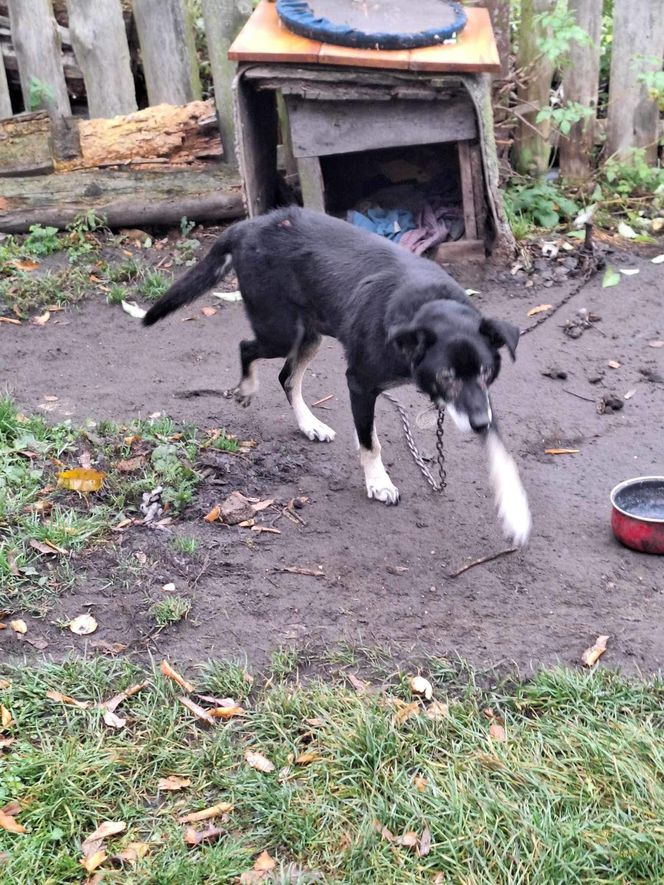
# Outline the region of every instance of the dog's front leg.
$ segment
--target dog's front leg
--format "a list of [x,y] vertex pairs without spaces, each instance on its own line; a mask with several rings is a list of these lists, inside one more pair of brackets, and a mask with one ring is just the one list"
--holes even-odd
[[390,504],[398,504],[400,495],[398,490],[391,481],[382,461],[380,444],[374,427],[375,404],[378,391],[367,391],[351,372],[347,372],[347,376],[352,410],[360,453],[360,461],[364,471],[366,488],[368,497]]

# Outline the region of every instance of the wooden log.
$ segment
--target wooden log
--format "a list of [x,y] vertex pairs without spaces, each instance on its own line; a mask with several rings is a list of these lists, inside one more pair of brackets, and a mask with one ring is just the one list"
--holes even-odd
[[0,119],[12,116],[13,111],[10,96],[7,77],[2,53],[0,51]]
[[142,62],[150,105],[166,103],[181,105],[201,98],[201,87],[192,21],[182,0],[134,0],[134,17],[140,45]]
[[147,108],[129,115],[107,119],[81,120],[79,124],[80,156],[56,165],[59,171],[150,163],[190,164],[205,159],[219,159],[222,149],[217,130],[214,103],[210,100],[190,103],[181,107],[162,105]]
[[577,25],[584,29],[593,43],[587,46],[573,42],[569,51],[569,61],[563,82],[563,91],[565,102],[577,102],[592,109],[592,115],[572,125],[570,133],[566,136],[561,133],[559,145],[560,166],[563,177],[570,180],[585,181],[592,175],[593,170],[591,162],[595,136],[596,111],[598,99],[600,58],[601,50],[600,42],[601,34],[603,0],[569,0],[569,9],[575,16]]
[[[55,115],[70,116],[71,110],[62,65],[60,36],[53,14],[50,0],[8,0],[12,35],[20,75],[23,98],[27,110],[46,109]],[[37,101],[32,86],[36,81],[43,86]]]
[[299,157],[297,161],[297,165],[303,204],[307,208],[325,213],[326,205],[324,181],[319,157]]
[[94,4],[86,0],[68,0],[70,34],[74,49],[84,77],[89,117],[110,117],[131,113],[137,110],[135,86],[132,74],[129,49],[120,0],[95,0]]
[[539,41],[545,32],[536,22],[536,15],[551,10],[556,0],[522,0],[517,67],[523,71],[518,92],[519,104],[524,107],[515,135],[514,158],[516,168],[521,174],[542,175],[548,170],[551,149],[549,141],[550,131],[550,122],[546,121],[536,124],[535,119],[539,110],[548,106],[554,66],[552,62],[540,53]]
[[53,127],[48,112],[42,111],[31,114],[22,114],[0,120],[0,176],[39,175],[52,171],[54,166],[53,147]]
[[228,59],[228,49],[251,13],[251,3],[245,0],[202,0],[202,8],[205,26],[208,53],[213,81],[219,128],[226,162],[236,165],[237,161],[235,150],[236,138],[233,110],[232,87],[236,66],[234,62]]
[[659,128],[659,109],[656,101],[649,95],[645,85],[639,80],[639,76],[647,71],[660,70],[664,46],[664,15],[661,2],[650,0],[623,1],[614,5],[614,28],[611,63],[607,134],[607,155],[625,159],[634,148],[645,148],[648,161],[653,164],[657,159]]
[[3,180],[0,202],[0,231],[13,233],[26,231],[33,223],[63,228],[72,223],[79,214],[91,210],[97,215],[105,217],[110,227],[165,225],[177,224],[183,216],[197,222],[212,222],[241,217],[244,213],[240,180],[221,163],[206,170],[170,169],[150,172],[97,170],[55,174],[46,178],[9,178]]

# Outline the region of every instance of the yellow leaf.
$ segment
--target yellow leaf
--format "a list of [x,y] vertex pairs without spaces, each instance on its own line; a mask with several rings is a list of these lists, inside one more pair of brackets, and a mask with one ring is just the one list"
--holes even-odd
[[402,704],[397,711],[395,715],[395,720],[396,724],[401,725],[409,719],[417,715],[420,709],[420,706],[418,702],[413,702],[409,704],[403,704],[403,701]]
[[241,707],[236,705],[234,706],[225,706],[213,708],[207,711],[211,717],[224,720],[232,718],[236,716],[246,716],[247,712]]
[[51,315],[50,311],[46,310],[45,312],[38,316],[33,316],[31,322],[35,325],[42,326],[46,324],[49,320]]
[[27,626],[24,620],[20,619],[10,621],[10,626],[16,633],[23,634],[27,633]]
[[497,722],[493,722],[489,729],[489,734],[492,739],[497,741],[504,742],[507,740],[507,737],[505,729],[501,724]]
[[89,614],[83,614],[73,619],[68,625],[70,631],[77,635],[87,635],[96,631],[98,626],[94,617]]
[[225,802],[220,802],[206,809],[191,813],[178,818],[178,823],[182,824],[198,822],[216,817],[225,814],[230,813],[234,807],[231,803]]
[[89,855],[82,858],[80,862],[86,872],[91,873],[101,865],[107,858],[107,852],[102,848]]
[[79,467],[57,473],[58,485],[67,489],[83,493],[99,491],[102,487],[105,476],[105,473],[92,469]]
[[13,725],[14,721],[11,712],[2,704],[0,704],[0,725],[3,730],[8,728]]
[[248,750],[245,754],[245,760],[249,766],[264,773],[269,773],[275,770],[275,766],[269,759],[259,752]]
[[252,869],[257,872],[270,872],[276,867],[276,860],[270,856],[267,851],[263,851],[257,858]]
[[582,655],[582,662],[585,666],[592,667],[606,650],[609,637],[608,635],[600,635],[592,647],[588,648]]
[[174,681],[184,690],[189,693],[193,692],[194,686],[181,676],[178,672],[174,670],[168,662],[164,658],[160,665],[160,669],[163,675]]
[[72,697],[64,695],[57,691],[47,691],[46,697],[57,702],[74,706],[81,709],[87,709],[91,705],[87,702],[82,702],[77,700]]
[[431,683],[423,677],[418,675],[419,676],[412,677],[410,681],[410,688],[413,693],[423,695],[427,700],[431,700],[433,696],[433,689]]
[[177,775],[171,775],[167,777],[161,778],[158,782],[158,789],[161,791],[178,791],[190,786],[192,782],[189,778],[182,777]]
[[0,809],[0,828],[8,832],[19,834],[25,833],[26,831],[25,827],[15,820],[14,816],[6,813]]
[[322,758],[320,754],[316,752],[305,752],[296,757],[295,764],[300,765],[306,765],[319,760]]
[[551,309],[553,305],[549,304],[542,304],[538,306],[531,309],[527,312],[527,316],[531,317]]
[[216,521],[220,518],[221,509],[220,505],[216,505],[204,518],[205,521],[212,522]]

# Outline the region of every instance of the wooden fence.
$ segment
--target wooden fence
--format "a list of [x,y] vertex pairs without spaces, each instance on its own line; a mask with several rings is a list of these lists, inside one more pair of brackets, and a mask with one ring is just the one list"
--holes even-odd
[[[68,122],[72,115],[105,118],[129,114],[146,105],[183,105],[201,98],[200,51],[195,44],[190,0],[0,0],[0,46],[4,63],[0,65],[0,120],[22,111],[46,109],[52,120],[60,120],[60,148],[67,154]],[[550,164],[552,138],[557,138],[563,175],[579,179],[588,176],[600,129],[605,139],[604,156],[623,155],[635,146],[644,148],[650,161],[656,161],[660,134],[660,111],[641,78],[644,71],[660,69],[664,48],[664,0],[615,0],[609,100],[604,120],[597,117],[603,0],[567,0],[578,24],[592,37],[588,45],[572,41],[565,69],[560,69],[540,52],[541,39],[547,36],[547,28],[539,23],[538,15],[556,9],[556,0],[521,0],[517,59],[510,57],[510,0],[467,0],[490,8],[503,63],[503,77],[508,86],[497,90],[497,113],[507,134],[517,168],[541,174]],[[251,10],[252,0],[196,0],[206,36],[207,61],[213,82],[218,125],[225,161],[235,162],[230,88],[234,66],[227,59],[227,48]],[[540,109],[548,105],[553,78],[561,78],[562,101],[592,108],[589,117],[574,123],[568,136],[552,132],[551,122],[535,120]],[[509,77],[515,85],[510,93]]]

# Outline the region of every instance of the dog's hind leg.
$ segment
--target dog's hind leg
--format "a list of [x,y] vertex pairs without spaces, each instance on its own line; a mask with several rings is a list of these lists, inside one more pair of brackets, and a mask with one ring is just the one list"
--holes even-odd
[[322,340],[320,336],[305,334],[292,351],[280,372],[279,379],[287,398],[293,409],[299,429],[311,440],[330,442],[335,438],[335,431],[315,417],[306,404],[302,395],[302,380],[307,367],[319,349]]
[[388,504],[398,504],[400,496],[398,488],[393,484],[383,464],[381,456],[381,448],[374,425],[375,406],[377,391],[367,392],[351,373],[347,371],[347,377],[353,415],[359,448],[360,460],[364,472],[367,496]]
[[231,392],[238,403],[246,407],[249,405],[258,388],[258,380],[257,361],[261,354],[261,349],[259,343],[255,340],[242,340],[240,343],[240,354],[242,375],[241,380],[237,387]]

